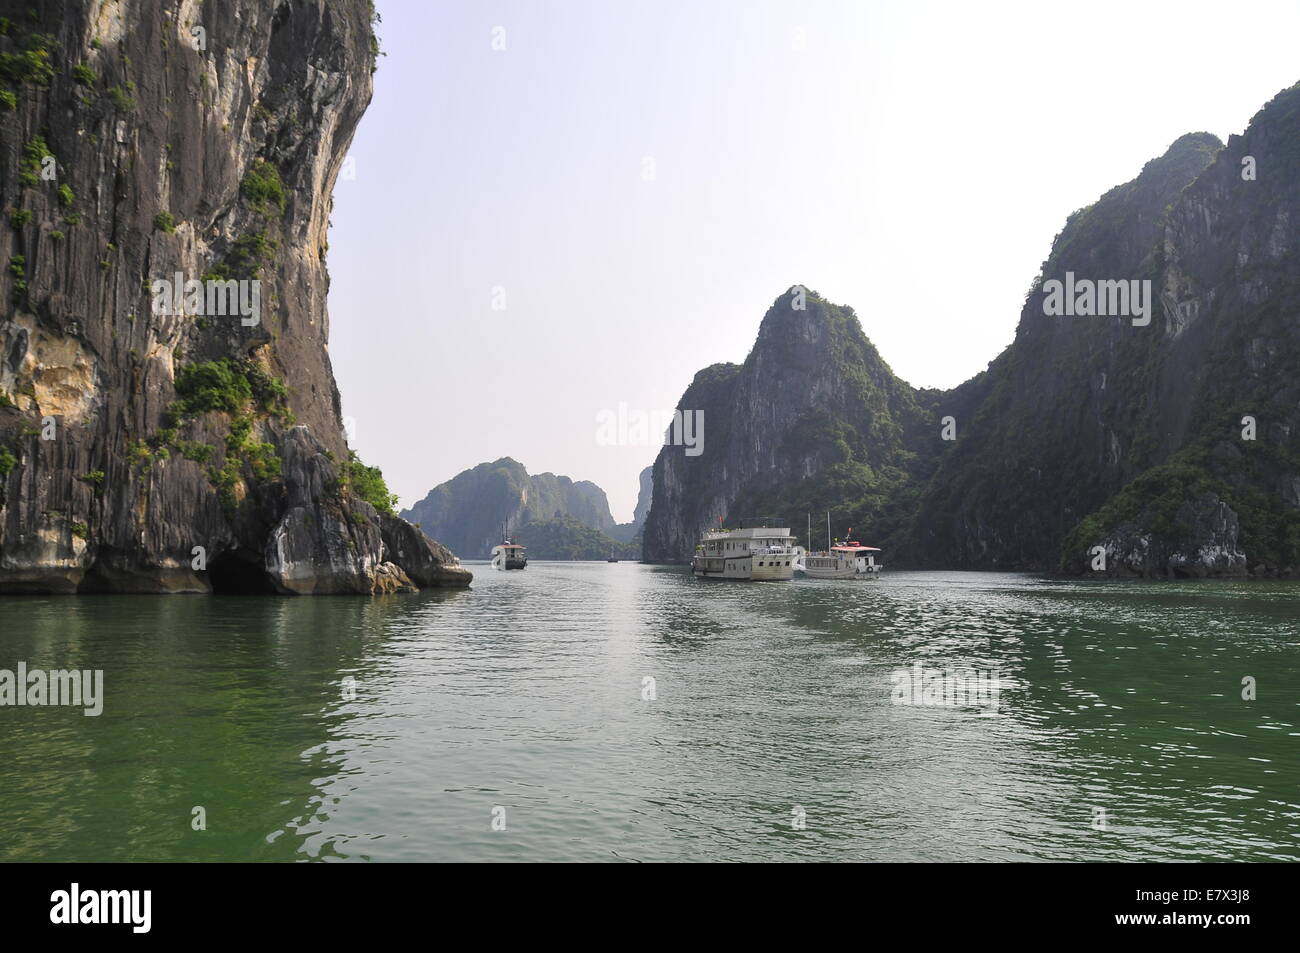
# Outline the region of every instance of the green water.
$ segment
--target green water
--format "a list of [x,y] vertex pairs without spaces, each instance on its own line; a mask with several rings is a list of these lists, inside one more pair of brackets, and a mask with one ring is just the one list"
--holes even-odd
[[[525,572],[497,573],[480,564],[473,590],[380,598],[122,597],[0,599],[0,668],[103,669],[106,702],[99,718],[66,708],[0,707],[0,860],[1005,860],[1294,860],[1300,853],[1300,649],[1295,626],[1300,587],[1294,584],[1084,584],[1005,574],[889,573],[879,582],[728,583],[696,580],[681,570],[629,564],[531,562]],[[937,670],[973,668],[999,674],[998,708],[894,705],[890,673],[916,665]],[[1257,678],[1257,700],[1242,701],[1242,677]],[[206,809],[206,830],[192,830],[193,807]],[[644,677],[654,678],[655,698],[643,698]]]

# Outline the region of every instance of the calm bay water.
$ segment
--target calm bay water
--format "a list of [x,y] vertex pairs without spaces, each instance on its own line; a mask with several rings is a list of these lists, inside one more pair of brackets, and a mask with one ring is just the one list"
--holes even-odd
[[[473,590],[378,598],[93,597],[0,599],[0,668],[103,669],[106,701],[99,718],[66,708],[0,707],[0,860],[629,860],[1293,860],[1300,856],[1300,644],[1296,626],[1300,584],[1134,584],[1065,582],[1012,574],[888,573],[877,583],[809,581],[749,585],[695,580],[683,569],[630,564],[532,562],[524,572],[499,573],[477,564]],[[995,670],[1002,679],[997,715],[976,708],[893,705],[890,673],[914,667]],[[1258,679],[1258,700],[1241,700],[1243,675]],[[191,830],[193,807],[206,809],[207,830]],[[1106,830],[1094,829],[1095,807],[1106,810]],[[654,678],[654,699],[643,698],[644,678]]]

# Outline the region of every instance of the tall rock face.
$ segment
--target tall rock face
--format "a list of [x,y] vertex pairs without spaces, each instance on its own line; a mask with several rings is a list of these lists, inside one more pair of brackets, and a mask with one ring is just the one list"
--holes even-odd
[[[654,501],[645,531],[645,557],[655,562],[685,559],[703,528],[749,516],[777,515],[799,535],[803,513],[834,509],[837,527],[884,546],[894,567],[1090,572],[1126,576],[1296,575],[1300,570],[1300,144],[1300,85],[1282,92],[1225,145],[1209,133],[1186,134],[1127,183],[1070,216],[1027,295],[1014,341],[985,371],[951,391],[913,390],[890,374],[847,311],[818,300],[800,320],[783,295],[764,320],[758,341],[744,366],[716,365],[698,373],[679,407],[705,410],[705,454],[690,459],[680,447],[664,447],[654,467]],[[1058,310],[1061,288],[1073,288],[1071,314]],[[1137,295],[1124,312],[1118,282]]]
[[665,445],[653,466],[653,497],[644,532],[644,559],[654,563],[688,559],[705,528],[750,517],[775,516],[802,535],[806,514],[834,507],[858,520],[854,525],[880,533],[889,533],[900,512],[884,503],[933,466],[940,451],[938,432],[926,428],[935,393],[917,391],[894,375],[864,335],[855,312],[796,286],[776,299],[761,323],[756,342],[743,365],[718,364],[698,373],[677,407],[702,423],[703,451],[691,456],[688,445]]
[[1208,134],[1185,136],[1134,180],[1070,219],[1044,268],[1044,280],[1072,271],[1079,277],[1151,279],[1157,298],[1150,326],[1136,327],[1126,318],[1045,316],[1039,289],[1032,292],[991,394],[927,490],[905,551],[920,566],[1045,569],[1145,576],[1294,575],[1300,566],[1300,384],[1300,85],[1280,94],[1223,147]]
[[1067,571],[1083,571],[1095,546],[1106,549],[1109,573],[1152,575],[1296,575],[1300,570],[1300,271],[1300,88],[1299,84],[1278,95],[1258,113],[1242,136],[1233,136],[1212,165],[1184,191],[1166,214],[1156,252],[1162,301],[1159,358],[1151,373],[1150,426],[1144,436],[1153,465],[1087,517],[1065,540],[1060,560]]
[[1222,144],[1211,135],[1184,135],[1133,181],[1111,190],[1093,205],[1070,216],[1025,301],[1015,340],[996,363],[989,395],[973,413],[957,414],[954,447],[924,492],[911,535],[896,555],[896,562],[939,568],[1039,569],[1056,567],[1063,535],[1152,462],[1154,435],[1164,430],[1150,415],[1156,400],[1152,379],[1163,349],[1160,304],[1153,304],[1150,324],[1135,327],[1131,316],[1045,315],[1043,283],[1072,274],[1080,281],[1151,280],[1153,296],[1159,294],[1157,251],[1166,208],[1211,163]]
[[[554,521],[569,521],[603,535],[615,527],[605,492],[595,484],[549,473],[530,475],[522,464],[508,457],[474,467],[433,488],[423,499],[400,516],[420,526],[425,532],[447,543],[452,549],[476,558],[485,558],[501,539],[502,529],[523,535],[527,525]],[[608,538],[596,550],[609,543]]]
[[[366,471],[349,458],[328,351],[326,239],[333,186],[360,117],[369,102],[376,49],[366,0],[215,0],[162,4],[133,0],[64,0],[38,4],[0,1],[0,180],[3,319],[0,329],[0,591],[173,591],[380,592],[416,587],[386,542],[380,514],[388,499],[360,492]],[[424,578],[464,585],[470,577],[435,543],[406,540],[406,557]]]

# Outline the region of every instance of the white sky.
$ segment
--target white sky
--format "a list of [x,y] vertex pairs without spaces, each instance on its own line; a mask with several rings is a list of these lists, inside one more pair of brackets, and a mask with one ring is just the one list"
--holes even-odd
[[[714,362],[744,360],[771,300],[796,281],[855,308],[869,337],[895,372],[914,385],[952,387],[983,369],[1012,338],[1023,296],[1067,214],[1124,181],[1186,131],[1238,134],[1268,98],[1300,79],[1300,2],[1051,4],[786,2],[378,0],[383,48],[374,100],[353,143],[357,177],[336,186],[330,257],[331,354],[359,453],[383,471],[405,507],[462,469],[509,454],[529,467],[594,481],[607,491],[616,520],[630,520],[640,469],[654,460],[656,446],[600,447],[595,419],[601,410],[672,408],[696,371]],[[492,50],[493,27],[504,27],[505,51]],[[496,286],[505,288],[505,311],[491,309]],[[654,181],[641,177],[646,156],[654,159]]]

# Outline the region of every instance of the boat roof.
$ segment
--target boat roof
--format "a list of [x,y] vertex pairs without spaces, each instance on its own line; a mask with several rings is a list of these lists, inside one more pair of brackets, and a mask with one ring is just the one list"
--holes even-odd
[[882,551],[877,547],[865,546],[855,543],[844,543],[832,547],[832,551],[866,551],[877,552]]
[[789,527],[748,528],[729,530],[725,529],[719,530],[708,530],[704,535],[704,539],[718,539],[722,538],[743,539],[768,538],[790,538]]
[[499,544],[497,548],[508,549],[524,549],[525,547],[520,544]]

